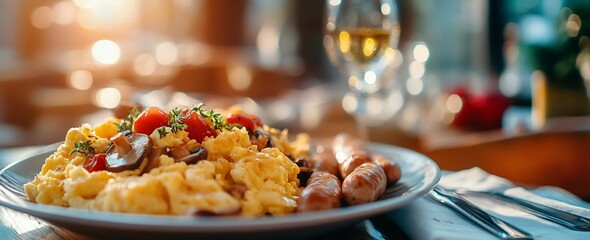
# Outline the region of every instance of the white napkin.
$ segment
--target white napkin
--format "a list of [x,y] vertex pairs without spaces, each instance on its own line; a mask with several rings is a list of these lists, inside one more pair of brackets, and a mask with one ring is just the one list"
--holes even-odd
[[[392,212],[388,215],[411,239],[497,239],[495,236],[462,217],[458,213],[427,197],[423,197],[402,208]],[[590,204],[583,201],[563,189],[552,187],[543,187],[530,191],[516,186],[507,180],[490,174],[478,168],[473,168],[466,170],[443,175],[439,184],[444,187],[451,189],[459,188],[482,191],[501,191],[508,195],[522,198],[557,208],[567,212],[590,218]],[[534,239],[590,239],[590,232],[574,231],[549,221],[534,216],[498,199],[465,195],[463,196],[483,209],[533,235]]]

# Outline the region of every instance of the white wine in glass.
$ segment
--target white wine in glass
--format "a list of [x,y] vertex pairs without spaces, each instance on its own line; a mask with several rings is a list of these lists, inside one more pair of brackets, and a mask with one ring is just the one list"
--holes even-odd
[[367,123],[367,99],[369,95],[379,91],[381,84],[381,76],[395,57],[395,50],[398,44],[400,32],[399,19],[396,2],[392,0],[328,0],[326,4],[327,9],[324,42],[324,46],[332,63],[339,68],[347,78],[349,88],[355,93],[358,104],[354,114],[358,122],[361,137],[368,138]]

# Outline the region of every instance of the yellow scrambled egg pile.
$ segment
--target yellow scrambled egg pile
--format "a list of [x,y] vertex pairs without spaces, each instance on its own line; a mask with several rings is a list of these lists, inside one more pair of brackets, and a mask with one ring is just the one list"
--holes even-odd
[[[184,162],[175,162],[173,158],[166,155],[159,156],[159,167],[153,169],[148,173],[140,174],[138,170],[129,170],[117,173],[106,171],[88,172],[83,166],[86,156],[79,153],[69,154],[76,142],[91,140],[96,152],[105,152],[110,144],[109,138],[117,133],[116,124],[119,119],[110,119],[94,128],[87,124],[69,130],[64,143],[58,148],[56,152],[47,158],[40,172],[35,179],[24,186],[25,192],[30,200],[38,203],[85,209],[118,212],[170,215],[189,215],[199,211],[214,213],[236,213],[243,216],[280,215],[293,212],[301,190],[297,176],[300,168],[285,155],[290,154],[295,157],[308,154],[308,136],[300,134],[294,142],[289,142],[287,133],[265,127],[276,137],[276,147],[259,150],[256,145],[252,144],[245,128],[219,132],[217,137],[208,137],[200,144],[188,139],[186,132],[182,131],[160,138],[157,134],[149,136],[157,146],[197,145],[208,150],[208,158],[195,164],[188,165]],[[240,196],[231,195],[231,189],[240,186],[246,191]]]

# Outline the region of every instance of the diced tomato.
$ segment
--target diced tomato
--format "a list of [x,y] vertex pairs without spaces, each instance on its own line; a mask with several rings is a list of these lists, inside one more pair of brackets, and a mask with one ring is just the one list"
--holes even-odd
[[87,171],[92,172],[104,170],[106,170],[106,162],[107,164],[106,158],[106,154],[104,153],[99,153],[101,154],[97,154],[90,156],[88,156],[85,161],[83,166]]
[[204,140],[205,137],[211,136],[215,137],[217,134],[197,112],[190,111],[188,116],[185,117],[181,122],[187,125],[186,130],[189,134],[189,138],[193,139],[200,143]]
[[262,127],[263,125],[261,121],[258,117],[258,116],[250,114],[241,114],[237,113],[239,114],[229,114],[227,117],[226,121],[230,124],[238,124],[252,131],[257,129],[258,127]]
[[147,107],[143,112],[141,112],[138,116],[134,124],[134,128],[135,132],[144,134],[149,135],[156,129],[168,125],[168,116],[166,112],[157,107]]

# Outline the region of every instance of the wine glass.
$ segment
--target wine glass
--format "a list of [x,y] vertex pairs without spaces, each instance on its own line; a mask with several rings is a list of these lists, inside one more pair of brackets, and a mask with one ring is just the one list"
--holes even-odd
[[357,105],[353,114],[356,118],[361,137],[368,141],[367,108],[367,100],[370,95],[379,91],[382,85],[381,76],[395,56],[395,50],[398,44],[400,29],[396,2],[392,0],[328,0],[326,4],[327,13],[325,26],[324,45],[330,61],[346,75],[349,88],[356,97]]

